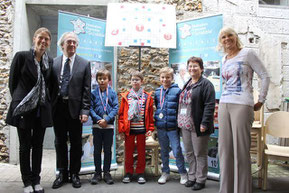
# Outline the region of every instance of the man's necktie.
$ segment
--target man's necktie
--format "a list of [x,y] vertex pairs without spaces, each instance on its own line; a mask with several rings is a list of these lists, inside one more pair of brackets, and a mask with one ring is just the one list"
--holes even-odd
[[68,88],[70,76],[70,66],[69,64],[70,60],[68,57],[66,61],[65,61],[63,73],[61,82],[61,86],[60,93],[62,97],[67,97],[68,95]]

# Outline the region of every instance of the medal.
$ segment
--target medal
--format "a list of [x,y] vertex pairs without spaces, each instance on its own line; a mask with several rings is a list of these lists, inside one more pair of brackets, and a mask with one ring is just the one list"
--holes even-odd
[[[105,112],[106,112],[108,104],[108,97],[109,99],[108,92],[108,88],[106,88],[106,101],[104,102],[103,98],[105,97],[103,96],[102,95],[100,88],[98,88],[99,94],[101,101],[104,111]],[[107,117],[107,114],[105,114],[104,113],[103,118]]]
[[[165,90],[162,88],[161,87],[160,98],[160,108],[162,111],[165,99],[165,96],[167,91],[163,91]],[[161,120],[164,116],[165,115],[161,112],[159,115],[159,117]],[[164,92],[164,95],[163,93]]]

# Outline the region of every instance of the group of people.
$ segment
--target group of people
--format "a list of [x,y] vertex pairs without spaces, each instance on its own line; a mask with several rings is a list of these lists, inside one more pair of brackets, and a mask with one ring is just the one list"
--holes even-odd
[[[117,94],[109,85],[111,78],[110,72],[105,69],[99,70],[96,75],[97,87],[91,91],[91,71],[89,62],[76,54],[76,50],[79,42],[77,35],[72,32],[65,32],[57,42],[64,54],[52,60],[47,53],[51,43],[51,32],[45,28],[39,28],[33,35],[33,45],[30,51],[17,52],[12,61],[9,80],[9,88],[12,98],[6,121],[10,125],[17,127],[20,144],[19,153],[21,174],[24,185],[24,193],[43,193],[44,189],[40,184],[40,179],[42,152],[42,146],[46,127],[54,126],[58,176],[53,183],[52,188],[57,189],[71,180],[73,188],[81,188],[79,174],[81,166],[82,146],[82,124],[87,121],[90,115],[93,122],[93,135],[95,172],[91,180],[91,184],[98,184],[102,179],[108,184],[114,184],[110,171],[115,120],[118,113],[118,131],[125,142],[125,173],[122,183],[130,183],[135,172],[139,184],[146,183],[145,174],[145,145],[146,137],[151,135],[156,126],[158,139],[161,148],[162,174],[158,180],[158,184],[165,184],[169,179],[170,174],[169,159],[169,154],[172,149],[180,177],[180,183],[195,190],[200,190],[204,188],[207,179],[208,165],[207,161],[209,136],[214,130],[215,91],[212,83],[202,76],[204,72],[203,60],[198,57],[192,57],[188,59],[186,67],[190,77],[181,90],[174,82],[174,70],[168,66],[159,70],[161,86],[155,90],[154,96],[143,88],[144,75],[136,70],[132,72],[130,78],[131,89],[127,92],[121,94],[121,103],[119,107]],[[223,91],[219,103],[219,138],[220,182],[220,193],[252,193],[250,157],[250,130],[254,117],[253,110],[259,110],[264,103],[268,90],[270,79],[264,66],[254,51],[243,47],[237,34],[233,29],[225,27],[219,32],[219,47],[225,54],[222,61],[222,67]],[[254,105],[252,81],[254,71],[261,79],[261,87],[258,102]],[[137,165],[134,169],[134,157],[135,145],[137,150]],[[180,135],[184,145],[185,157],[180,143]],[[188,172],[185,166],[185,158],[189,165]],[[103,149],[104,159],[102,164],[101,153]],[[70,143],[69,155],[67,143],[69,139]]]

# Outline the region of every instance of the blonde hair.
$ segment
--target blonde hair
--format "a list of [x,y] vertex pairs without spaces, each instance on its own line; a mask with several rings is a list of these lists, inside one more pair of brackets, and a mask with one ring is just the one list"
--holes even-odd
[[241,49],[243,46],[242,42],[241,42],[239,37],[235,30],[229,27],[224,27],[220,30],[218,38],[218,44],[217,49],[220,51],[226,52],[226,51],[223,46],[221,42],[222,38],[223,35],[226,34],[231,34],[235,36],[237,40],[236,45],[238,49]]
[[173,79],[174,77],[174,70],[172,68],[168,67],[165,67],[161,68],[159,72],[161,76],[162,73],[166,74],[170,74]]

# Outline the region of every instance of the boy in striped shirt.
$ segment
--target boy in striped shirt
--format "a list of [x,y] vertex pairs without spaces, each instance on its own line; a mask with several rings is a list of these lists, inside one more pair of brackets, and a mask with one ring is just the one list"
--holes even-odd
[[127,183],[131,182],[132,176],[134,172],[133,163],[134,163],[133,154],[135,147],[135,140],[136,138],[138,157],[136,171],[137,176],[137,180],[139,184],[144,184],[146,181],[144,176],[145,164],[145,144],[146,136],[151,135],[151,133],[154,129],[153,114],[153,100],[150,93],[144,91],[142,87],[143,81],[143,76],[140,72],[136,71],[131,73],[131,84],[132,88],[127,93],[121,93],[122,98],[121,101],[121,105],[119,111],[119,118],[118,123],[119,129],[119,133],[125,133],[125,168],[126,174],[123,179],[123,183]]

